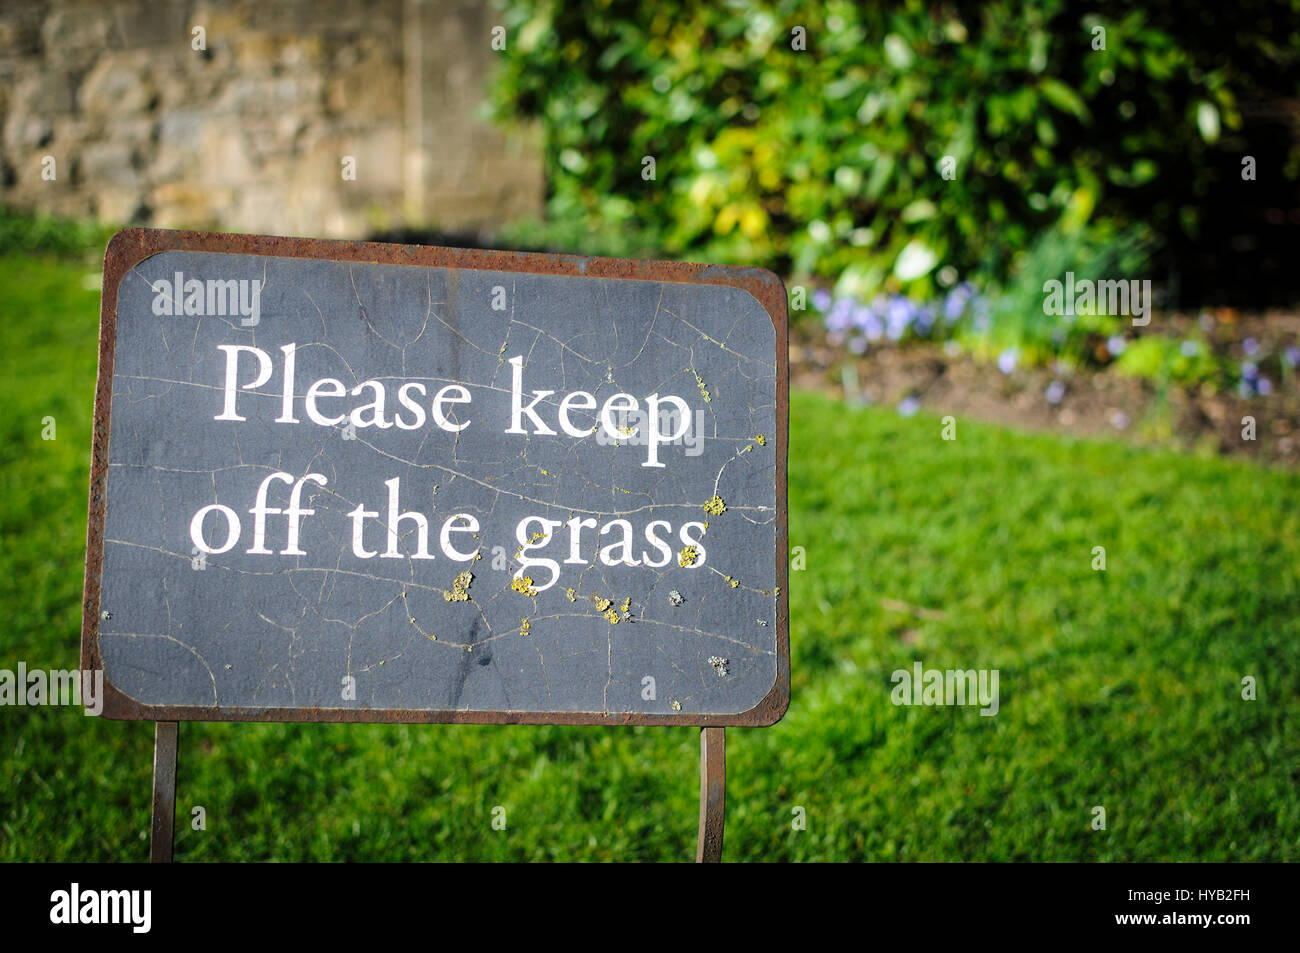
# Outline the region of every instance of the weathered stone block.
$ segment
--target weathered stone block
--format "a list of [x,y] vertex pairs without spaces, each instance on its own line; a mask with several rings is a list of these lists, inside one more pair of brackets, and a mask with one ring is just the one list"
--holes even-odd
[[91,143],[83,147],[80,154],[81,183],[96,190],[108,187],[135,187],[141,182],[133,149],[128,143],[111,141]]
[[[482,232],[517,216],[541,213],[544,188],[537,139],[495,129],[478,113],[494,58],[486,46],[486,11],[460,0],[285,0],[271,4],[232,0],[201,0],[195,5],[134,0],[29,0],[0,9],[0,202],[42,211],[98,216],[106,220],[360,238],[375,228],[438,225]],[[52,183],[40,179],[43,156],[55,156],[58,178]],[[344,182],[339,161],[347,154],[356,158],[357,179]],[[192,50],[190,30],[203,25],[207,50]]]
[[25,75],[14,85],[10,108],[14,111],[49,116],[72,112],[75,104],[74,87],[71,75],[67,71],[47,69]]
[[78,106],[84,112],[115,116],[146,112],[154,106],[156,99],[154,83],[148,73],[150,61],[148,54],[134,51],[126,53],[106,53],[100,57],[83,81],[78,94]]

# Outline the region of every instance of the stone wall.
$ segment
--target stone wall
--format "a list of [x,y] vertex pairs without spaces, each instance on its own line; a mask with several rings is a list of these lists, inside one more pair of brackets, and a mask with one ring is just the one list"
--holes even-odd
[[[541,213],[544,183],[536,137],[528,129],[506,134],[478,115],[492,63],[490,11],[479,3],[444,0],[209,0],[202,2],[119,0],[0,0],[0,203],[23,209],[110,222],[333,237],[362,237],[382,229],[425,228],[483,236],[507,220]],[[346,157],[354,159],[355,179],[345,179]]]

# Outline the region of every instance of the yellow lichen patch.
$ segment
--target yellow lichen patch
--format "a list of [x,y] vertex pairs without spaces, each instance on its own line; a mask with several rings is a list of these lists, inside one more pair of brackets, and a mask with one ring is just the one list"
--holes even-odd
[[602,597],[597,594],[593,594],[593,600],[597,611],[602,612],[608,610],[611,606],[611,600]]
[[566,591],[566,596],[570,602],[576,602],[576,598],[577,598],[575,589],[569,587]]
[[679,711],[683,709],[679,701],[675,700],[671,702],[671,708],[675,711]]
[[700,393],[705,403],[711,403],[711,395],[706,387],[703,379],[700,375],[696,374],[697,385]]
[[727,582],[729,587],[733,589],[739,587],[739,581],[730,576],[726,575],[724,577]]
[[753,444],[747,444],[740,452],[741,454],[752,451],[753,447]]
[[521,578],[515,578],[511,583],[510,589],[526,596],[532,597],[537,595],[537,591],[530,576],[525,576]]
[[625,613],[630,611],[630,597],[624,598],[624,600],[620,608],[620,611]]
[[528,636],[530,629],[530,623],[528,619],[521,619],[521,625],[519,631],[521,636]]
[[612,625],[619,623],[619,616],[616,610],[611,607],[606,611],[604,613],[604,618]]
[[699,556],[699,550],[694,546],[688,545],[682,549],[679,555],[679,566],[684,567],[689,567],[695,564]]
[[766,446],[766,437],[762,434],[757,434],[753,439],[761,446]]
[[468,601],[468,590],[473,578],[473,573],[467,570],[456,576],[452,584],[452,589],[448,591],[444,590],[444,599],[449,602],[463,602]]
[[716,494],[702,506],[703,510],[711,515],[719,515],[726,510],[726,506],[721,497]]
[[539,531],[531,534],[529,542],[530,544],[534,544],[546,538],[547,534]]
[[544,468],[539,468],[541,473],[544,475],[548,476],[552,475]]

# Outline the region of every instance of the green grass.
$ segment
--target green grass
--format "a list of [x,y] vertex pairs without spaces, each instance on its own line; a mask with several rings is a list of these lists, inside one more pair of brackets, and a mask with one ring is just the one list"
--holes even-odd
[[[957,441],[942,441],[937,418],[846,408],[819,395],[796,393],[790,459],[791,543],[806,548],[806,570],[791,573],[793,701],[786,718],[774,728],[729,731],[727,860],[1295,860],[1300,859],[1300,619],[1300,475],[1245,464],[1021,433],[959,421]],[[182,726],[177,851],[180,860],[547,859],[688,859],[694,854],[699,741],[695,730],[540,727],[370,726],[189,724]],[[0,429],[0,668],[77,666],[98,295],[82,284],[95,267],[28,255],[0,256]],[[146,855],[152,726],[92,719],[68,708],[0,708],[0,860],[141,860]],[[998,668],[1001,712],[982,718],[975,708],[895,707],[889,675],[918,659],[933,668]],[[881,605],[884,599],[938,611],[923,617]],[[1258,678],[1259,700],[1241,700],[1242,676]],[[190,830],[193,805],[206,808],[207,830]],[[1094,805],[1106,807],[1108,830],[1090,829]],[[1092,547],[1106,547],[1108,570],[1092,571]],[[56,417],[57,440],[40,439],[45,416]],[[507,808],[505,831],[490,826],[495,805]],[[790,827],[796,805],[807,811],[807,831]]]

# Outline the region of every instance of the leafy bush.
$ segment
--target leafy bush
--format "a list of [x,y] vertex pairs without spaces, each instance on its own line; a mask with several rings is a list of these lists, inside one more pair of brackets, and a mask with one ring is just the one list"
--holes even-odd
[[1141,337],[1130,343],[1119,357],[1117,365],[1121,371],[1163,384],[1171,381],[1184,384],[1205,383],[1216,383],[1227,376],[1225,365],[1218,360],[1204,341],[1197,338],[1177,339],[1156,335]]
[[1102,313],[1096,307],[1089,313],[1058,315],[1046,313],[1044,285],[1049,279],[1061,280],[1068,270],[1084,278],[1118,277],[1141,274],[1152,241],[1145,229],[1136,226],[1123,233],[1109,236],[1103,227],[1073,230],[1051,227],[1038,236],[1026,251],[1013,257],[1007,278],[993,298],[987,325],[979,329],[988,347],[1000,350],[1016,347],[1033,363],[1044,363],[1052,357],[1062,357],[1077,365],[1103,363],[1110,358],[1105,342],[1121,334],[1129,325],[1129,316]]
[[64,256],[101,255],[115,228],[92,222],[20,213],[0,205],[0,254],[41,252]]
[[1103,0],[1085,12],[1063,0],[966,6],[950,3],[829,3],[811,6],[790,0],[741,0],[704,4],[675,0],[562,4],[548,0],[507,0],[503,15],[510,39],[493,95],[498,115],[540,120],[547,137],[550,230],[530,230],[530,238],[569,250],[598,248],[763,265],[792,276],[847,276],[861,299],[887,289],[930,298],[933,275],[944,265],[999,281],[1013,273],[1014,256],[1050,227],[1065,235],[1088,231],[1087,244],[1145,221],[1156,235],[1195,227],[1198,205],[1215,182],[1210,150],[1241,123],[1240,100],[1296,91],[1299,0],[1133,9],[1131,3]]

